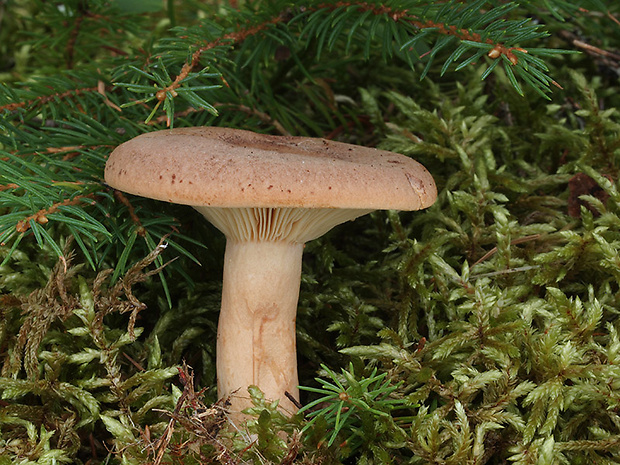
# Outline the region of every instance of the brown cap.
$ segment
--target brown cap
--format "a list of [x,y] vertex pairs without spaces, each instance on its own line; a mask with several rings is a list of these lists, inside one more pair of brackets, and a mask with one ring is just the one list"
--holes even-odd
[[133,194],[170,202],[195,206],[236,207],[284,207],[415,210],[426,208],[434,202],[437,194],[434,182],[428,171],[419,163],[405,156],[391,152],[316,138],[265,135],[243,130],[215,127],[193,127],[159,131],[143,134],[120,145],[111,154],[105,168],[105,180],[111,187]]

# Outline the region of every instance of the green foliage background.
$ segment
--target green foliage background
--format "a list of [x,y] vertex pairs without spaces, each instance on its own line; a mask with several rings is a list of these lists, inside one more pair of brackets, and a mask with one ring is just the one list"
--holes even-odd
[[[107,463],[257,463],[566,464],[620,462],[620,349],[619,322],[620,232],[618,75],[620,68],[619,6],[613,1],[428,2],[423,1],[291,3],[281,1],[232,4],[193,1],[137,2],[4,0],[0,10],[0,464]],[[440,193],[436,204],[422,212],[377,212],[340,227],[306,246],[298,322],[300,376],[308,409],[290,420],[253,390],[253,420],[237,430],[226,426],[225,403],[216,403],[214,353],[224,239],[194,211],[115,192],[102,182],[106,155],[120,143],[143,132],[168,126],[221,125],[272,133],[320,136],[397,151],[418,159],[433,173]],[[551,53],[560,49],[581,54]]]

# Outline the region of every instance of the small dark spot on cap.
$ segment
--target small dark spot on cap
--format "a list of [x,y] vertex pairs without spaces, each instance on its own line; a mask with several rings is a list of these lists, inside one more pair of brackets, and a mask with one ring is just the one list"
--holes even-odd
[[163,179],[163,176],[161,175],[159,175],[159,179]]
[[272,189],[273,187],[273,185],[269,185],[268,188],[268,189]]
[[332,186],[329,186],[328,189],[331,190],[332,188]]
[[293,192],[289,189],[287,189],[287,192],[289,193]]

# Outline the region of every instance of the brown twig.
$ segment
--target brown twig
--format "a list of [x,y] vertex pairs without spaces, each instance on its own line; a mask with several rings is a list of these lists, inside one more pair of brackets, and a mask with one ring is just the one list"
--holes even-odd
[[55,100],[61,100],[67,98],[76,97],[87,93],[94,92],[98,93],[104,97],[104,103],[115,110],[120,112],[122,109],[108,99],[106,92],[114,88],[106,86],[104,82],[100,80],[98,83],[97,87],[90,87],[74,89],[59,93],[49,95],[39,96],[33,99],[25,101],[11,103],[0,106],[0,112],[5,110],[11,112],[16,110],[19,108],[26,108],[45,104]]
[[119,112],[122,112],[122,109],[118,106],[109,100],[109,99],[106,93],[107,88],[106,87],[105,83],[101,80],[99,80],[97,89],[98,93],[104,97],[104,103],[111,108]]
[[[540,238],[540,234],[535,234],[526,236],[512,240],[509,245],[515,245],[531,241],[536,240]],[[499,250],[496,246],[475,262],[470,268],[472,268],[491,257]]]
[[572,42],[574,46],[583,50],[590,54],[602,57],[611,59],[617,62],[620,61],[620,55],[616,53],[611,52],[592,45],[583,41],[575,38]]
[[577,35],[569,31],[560,31],[559,35],[569,41],[574,46],[592,56],[599,59],[608,65],[613,63],[617,66],[620,61],[620,54],[603,49],[602,49],[584,41],[577,37]]
[[607,11],[606,15],[614,22],[618,25],[620,26],[620,20],[619,20],[609,11]]
[[[18,150],[10,150],[9,153],[14,156],[21,157],[29,156],[45,150],[46,153],[51,154],[65,154],[63,161],[73,158],[79,155],[79,151],[85,149],[114,148],[115,145],[79,145],[75,146],[51,147],[41,148],[37,148],[35,152],[31,151],[21,152]],[[0,161],[9,161],[10,157],[0,157]],[[68,183],[66,181],[53,181],[56,182]],[[72,184],[83,184],[80,182],[76,182]],[[79,170],[76,166],[74,169]]]
[[80,88],[54,94],[36,97],[36,98],[28,101],[16,102],[0,106],[0,112],[4,110],[13,111],[17,110],[19,108],[30,107],[38,104],[42,105],[57,99],[62,99],[79,95],[90,92],[98,92],[98,87],[90,87],[86,88]]
[[26,232],[31,226],[31,221],[35,221],[40,224],[45,224],[49,221],[47,215],[54,213],[58,210],[59,207],[78,204],[87,198],[93,198],[95,194],[89,194],[87,195],[81,195],[54,204],[49,208],[40,210],[32,215],[28,216],[22,220],[19,221],[16,226],[16,231],[20,233]]
[[123,352],[123,356],[135,367],[141,372],[142,372],[146,371],[144,367],[139,363],[131,357],[126,353]]
[[53,147],[48,147],[45,149],[47,153],[54,154],[61,153],[72,152],[85,148],[85,146],[81,145],[77,146],[73,146]]
[[[78,10],[79,14],[75,17],[70,35],[66,45],[67,63],[67,69],[73,69],[74,64],[75,46],[80,32],[83,27],[83,23],[85,19],[104,19],[105,17],[101,15],[98,15],[84,9],[84,7],[80,7]],[[69,28],[69,23],[65,25]]]
[[146,236],[146,231],[141,222],[139,218],[135,213],[135,210],[125,195],[120,191],[114,189],[114,195],[116,199],[128,208],[129,215],[132,220],[137,226],[137,234],[142,237]]
[[72,70],[75,48],[75,44],[77,40],[80,30],[81,25],[85,17],[82,15],[80,15],[75,18],[75,21],[73,27],[70,33],[69,39],[66,46],[67,62],[67,68]]

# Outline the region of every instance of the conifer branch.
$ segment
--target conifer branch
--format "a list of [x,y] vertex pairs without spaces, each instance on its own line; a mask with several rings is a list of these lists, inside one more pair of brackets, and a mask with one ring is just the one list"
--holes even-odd
[[[501,44],[496,44],[490,39],[483,40],[482,35],[469,29],[461,28],[455,25],[451,25],[444,22],[439,22],[428,19],[424,20],[406,9],[396,9],[386,5],[377,6],[366,2],[344,1],[340,1],[333,3],[323,3],[318,6],[332,11],[341,8],[346,8],[355,7],[364,12],[368,11],[377,16],[386,16],[395,22],[404,22],[420,30],[428,29],[432,29],[443,35],[453,36],[459,39],[474,42],[491,44],[493,46],[491,58],[499,58],[500,55],[506,55],[511,54],[512,49],[507,48]],[[512,56],[509,61],[516,63],[516,57]]]
[[38,96],[33,99],[29,100],[0,105],[0,112],[5,111],[11,112],[21,108],[26,108],[31,109],[38,106],[42,106],[50,102],[57,100],[62,100],[70,98],[75,98],[86,93],[99,92],[99,87],[87,87],[85,88],[78,88],[59,93],[57,93],[46,95]]
[[[218,57],[260,34],[266,43],[281,40],[297,47],[303,47],[303,41],[316,40],[317,53],[316,60],[320,59],[321,49],[333,50],[338,41],[346,41],[345,53],[349,52],[354,34],[364,31],[364,58],[369,59],[369,49],[374,37],[379,34],[376,25],[392,23],[396,28],[387,27],[381,34],[392,36],[392,49],[385,47],[382,53],[386,57],[396,53],[403,54],[412,67],[416,43],[436,37],[436,41],[429,51],[418,57],[427,61],[420,78],[425,77],[438,53],[454,40],[460,42],[446,60],[441,71],[443,75],[452,64],[458,70],[486,57],[492,61],[482,77],[486,78],[499,65],[503,65],[507,75],[514,88],[522,94],[519,78],[547,99],[550,86],[561,86],[546,74],[547,66],[540,57],[563,52],[538,48],[525,48],[519,43],[547,37],[547,33],[525,20],[501,20],[517,6],[508,4],[482,11],[485,1],[479,1],[466,5],[452,0],[439,7],[426,7],[415,1],[395,5],[350,1],[339,1],[334,3],[311,3],[297,10],[288,7],[256,19],[254,25],[249,18],[244,27],[235,26],[232,31],[221,28],[219,37],[210,38],[205,42],[202,34],[196,31],[184,37],[187,49],[192,51],[190,57],[184,61],[178,74],[172,80],[166,72],[160,75],[155,71],[151,74],[143,70],[135,70],[156,83],[154,98],[156,104],[146,121],[150,122],[159,108],[164,108],[166,125],[172,126],[175,113],[174,101],[182,89],[185,98],[196,108],[203,106],[214,114],[216,104],[197,94],[208,87],[189,84],[192,79],[200,78],[207,68],[196,74],[192,74],[208,52],[215,52],[208,60],[208,68]],[[149,94],[146,99],[136,100],[131,104],[144,103],[154,99],[152,85],[142,85],[116,81],[117,86],[127,87],[130,91]],[[259,63],[261,53],[271,50],[267,45],[256,43],[251,55],[253,63]],[[220,72],[218,77],[225,87],[230,86]],[[283,39],[274,39],[276,32],[275,26],[283,26],[276,31]],[[256,65],[252,64],[252,76],[256,79]],[[294,30],[295,24],[302,24],[300,33]],[[463,59],[468,52],[474,52],[468,58]]]
[[31,221],[35,221],[40,224],[47,224],[49,220],[47,216],[58,211],[59,208],[65,206],[78,205],[86,199],[91,199],[91,205],[94,194],[88,194],[86,195],[79,195],[70,199],[55,203],[48,208],[40,210],[35,213],[24,218],[24,219],[17,222],[15,229],[18,233],[23,233],[31,228]]
[[182,81],[186,79],[194,68],[197,66],[200,61],[202,54],[207,51],[223,45],[238,44],[242,42],[251,36],[263,31],[269,27],[283,21],[284,17],[282,14],[260,24],[223,35],[222,37],[202,45],[196,44],[194,46],[199,46],[192,54],[191,58],[182,67],[181,71],[170,85],[158,91],[156,95],[157,99],[161,102],[166,99],[166,95],[169,91],[176,98],[176,91],[181,85]]

